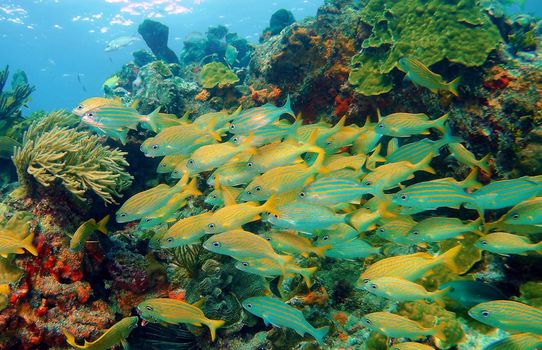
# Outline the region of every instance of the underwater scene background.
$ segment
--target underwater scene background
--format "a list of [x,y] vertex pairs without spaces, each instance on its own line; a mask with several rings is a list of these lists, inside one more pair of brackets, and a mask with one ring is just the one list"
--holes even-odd
[[542,8],[538,1],[484,0],[336,0],[316,1],[118,0],[69,2],[59,1],[3,1],[0,7],[0,349],[391,349],[542,350]]

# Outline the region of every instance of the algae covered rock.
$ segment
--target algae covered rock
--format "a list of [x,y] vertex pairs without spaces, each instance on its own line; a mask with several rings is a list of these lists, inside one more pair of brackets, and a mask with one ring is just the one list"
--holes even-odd
[[216,87],[218,86],[220,88],[229,86],[239,82],[239,77],[232,71],[223,64],[218,62],[213,62],[203,66],[199,75],[199,82],[202,87],[207,89]]
[[465,0],[446,1],[442,0],[413,0],[403,1],[381,0],[370,0],[359,13],[361,21],[372,27],[371,35],[362,42],[362,51],[352,58],[352,70],[348,81],[355,87],[357,92],[366,95],[376,95],[390,91],[393,85],[388,75],[393,69],[400,58],[405,57],[417,59],[428,66],[446,59],[451,62],[461,64],[469,67],[482,65],[491,51],[502,41],[498,30],[477,2]]
[[156,57],[169,63],[180,63],[175,53],[167,46],[168,42],[169,28],[165,25],[159,22],[147,19],[139,25],[138,30],[148,46]]

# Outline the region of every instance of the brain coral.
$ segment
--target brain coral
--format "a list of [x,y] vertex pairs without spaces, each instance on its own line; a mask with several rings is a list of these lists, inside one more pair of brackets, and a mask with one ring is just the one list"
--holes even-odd
[[371,35],[362,43],[362,51],[352,58],[352,69],[348,80],[359,93],[366,95],[376,95],[390,91],[393,85],[387,74],[392,70],[399,59],[403,57],[414,58],[429,66],[444,59],[467,66],[478,66],[484,63],[488,54],[502,41],[499,31],[475,0],[407,0],[403,1],[385,0],[369,0],[367,4],[360,12],[361,20],[372,27]]

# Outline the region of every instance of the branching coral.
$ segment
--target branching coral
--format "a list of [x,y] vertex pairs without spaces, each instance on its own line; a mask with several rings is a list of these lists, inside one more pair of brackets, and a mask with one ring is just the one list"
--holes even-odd
[[44,118],[33,122],[23,136],[22,146],[17,148],[13,158],[21,185],[30,190],[36,182],[45,187],[60,183],[78,199],[84,200],[86,193],[90,190],[103,199],[107,203],[115,203],[115,197],[121,197],[120,192],[131,185],[133,177],[124,169],[128,164],[125,158],[125,152],[102,145],[99,138],[84,131],[78,131],[70,127],[73,123],[70,116],[61,110],[50,114]]
[[451,1],[435,0],[413,0],[403,1],[381,0],[370,0],[360,13],[361,20],[372,27],[372,33],[362,44],[362,51],[352,58],[352,69],[349,80],[359,93],[366,95],[376,95],[390,91],[394,85],[387,74],[394,68],[398,60],[403,57],[414,58],[429,66],[444,59],[467,66],[478,66],[484,63],[488,55],[499,43],[501,39],[498,29],[491,21],[477,2],[469,0],[455,0]]
[[0,70],[0,130],[5,131],[1,134],[6,134],[5,132],[12,126],[15,120],[20,117],[20,110],[27,102],[31,93],[34,91],[34,87],[19,79],[17,84],[12,83],[12,91],[5,91],[4,89],[9,73],[9,68],[7,65],[4,70]]

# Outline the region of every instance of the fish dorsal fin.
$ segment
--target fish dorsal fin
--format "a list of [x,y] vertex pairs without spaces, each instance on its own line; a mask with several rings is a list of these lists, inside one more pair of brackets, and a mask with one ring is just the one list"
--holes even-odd
[[195,307],[200,308],[202,307],[206,300],[206,298],[202,298],[197,301],[191,304],[191,305]]
[[235,196],[232,191],[228,187],[224,186],[221,186],[221,190],[223,197],[224,202],[224,206],[235,205],[236,203]]

